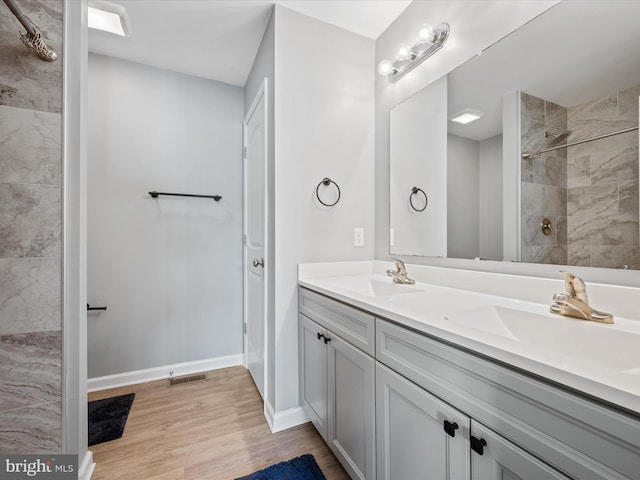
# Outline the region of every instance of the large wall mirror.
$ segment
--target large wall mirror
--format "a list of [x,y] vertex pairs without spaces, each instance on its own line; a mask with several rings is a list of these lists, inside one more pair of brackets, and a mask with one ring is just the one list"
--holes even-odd
[[[640,269],[638,176],[640,69],[640,1],[563,1],[393,109],[390,116],[390,254],[420,255],[598,267]],[[420,112],[436,112],[448,127],[433,128],[433,117]],[[467,124],[452,121],[461,114],[474,114],[480,118]],[[446,103],[439,105],[432,91],[446,92]]]

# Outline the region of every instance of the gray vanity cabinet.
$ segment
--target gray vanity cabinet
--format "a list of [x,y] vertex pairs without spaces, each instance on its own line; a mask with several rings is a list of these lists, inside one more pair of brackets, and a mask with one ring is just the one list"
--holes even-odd
[[323,341],[327,333],[326,329],[302,315],[299,315],[300,383],[300,397],[306,414],[325,441],[327,441],[327,402],[328,396],[327,381],[327,345]]
[[474,442],[474,447],[480,451],[473,451],[471,455],[472,480],[570,480],[570,479],[537,459],[489,429],[472,420],[471,425],[471,437]]
[[326,298],[313,292],[301,289],[299,299],[299,332],[300,396],[303,409],[348,473],[354,479],[375,479],[375,362],[372,356],[374,349],[374,332],[375,320],[373,316]]
[[469,441],[470,421],[468,417],[378,362],[376,371],[377,478],[386,480],[417,479],[465,480],[470,478],[470,453]]

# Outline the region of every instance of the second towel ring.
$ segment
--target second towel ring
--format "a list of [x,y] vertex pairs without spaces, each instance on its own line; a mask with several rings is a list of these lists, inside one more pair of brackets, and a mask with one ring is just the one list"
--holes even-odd
[[[340,199],[341,193],[340,189],[337,183],[326,176],[316,187],[316,196],[319,202],[324,206],[331,207],[337,204]],[[337,198],[334,203],[329,204],[322,201],[319,194],[319,189],[321,185],[328,186],[333,183],[337,189],[338,193]]]
[[[410,204],[413,210],[417,212],[421,212],[425,210],[428,204],[428,198],[426,193],[420,188],[413,186],[415,187],[412,187],[411,193],[409,197]],[[417,194],[419,192],[421,192],[423,196],[424,194],[425,203],[423,207],[419,209],[413,204],[413,196]]]

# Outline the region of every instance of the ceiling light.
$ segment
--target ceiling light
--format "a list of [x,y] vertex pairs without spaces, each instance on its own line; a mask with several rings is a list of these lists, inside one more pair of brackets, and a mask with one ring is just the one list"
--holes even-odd
[[131,36],[131,25],[126,10],[123,6],[106,1],[100,0],[89,0],[88,5],[88,27],[91,28],[101,30],[121,36]]
[[448,24],[444,23],[434,29],[426,24],[422,25],[418,30],[416,43],[412,46],[405,44],[400,45],[396,56],[396,60],[393,64],[388,60],[382,60],[378,65],[378,71],[382,76],[387,76],[390,82],[394,83],[440,49],[444,44],[449,36],[450,28]]
[[466,109],[462,111],[451,117],[450,116],[450,121],[458,123],[465,125],[481,118],[484,116],[484,112],[470,109]]

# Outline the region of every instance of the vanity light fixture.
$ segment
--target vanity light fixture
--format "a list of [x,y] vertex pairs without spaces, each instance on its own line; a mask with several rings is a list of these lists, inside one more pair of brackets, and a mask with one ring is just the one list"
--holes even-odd
[[102,0],[89,0],[88,5],[88,27],[127,37],[131,35],[131,25],[126,10],[123,6],[110,2]]
[[484,112],[477,110],[473,110],[468,108],[450,117],[450,121],[458,123],[465,125],[481,118],[484,116]]
[[380,75],[387,76],[390,82],[394,83],[412,70],[436,52],[441,49],[449,36],[450,28],[449,24],[443,23],[434,29],[430,26],[426,24],[421,25],[417,32],[415,42],[413,46],[404,43],[399,46],[394,63],[384,58],[378,65],[378,72]]

